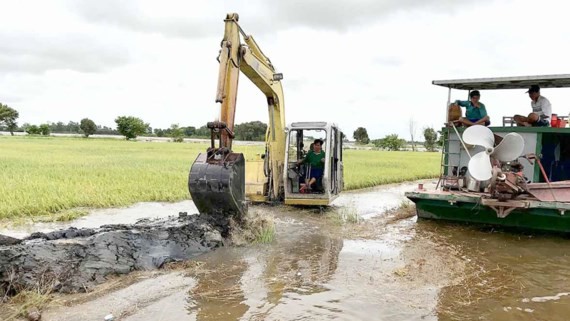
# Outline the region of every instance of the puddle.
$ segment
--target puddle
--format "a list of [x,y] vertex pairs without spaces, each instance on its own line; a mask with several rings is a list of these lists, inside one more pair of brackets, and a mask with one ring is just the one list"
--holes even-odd
[[0,234],[18,238],[23,238],[28,236],[34,232],[41,232],[45,233],[60,229],[65,229],[70,227],[83,228],[95,228],[107,224],[133,224],[138,220],[144,218],[163,218],[172,215],[178,215],[179,212],[186,212],[189,214],[197,213],[197,210],[193,202],[189,200],[175,203],[166,203],[148,202],[138,203],[132,206],[122,208],[100,209],[92,210],[89,214],[75,220],[66,222],[52,222],[29,224],[25,224],[10,228],[0,229]]
[[[385,212],[398,207],[404,202],[408,202],[408,200],[404,195],[405,192],[412,191],[417,188],[418,182],[412,182],[414,183],[394,184],[355,191],[350,191],[344,192],[333,202],[333,206],[354,209],[362,218],[367,219],[380,215]],[[419,182],[423,184],[425,189],[435,189],[437,181],[429,180]]]

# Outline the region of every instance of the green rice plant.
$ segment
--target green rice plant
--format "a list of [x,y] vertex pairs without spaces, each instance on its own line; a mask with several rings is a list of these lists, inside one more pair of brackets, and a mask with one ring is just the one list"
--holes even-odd
[[[30,218],[44,216],[57,220],[73,219],[85,213],[85,208],[103,208],[125,206],[144,201],[158,201],[171,202],[189,199],[187,184],[188,172],[198,153],[206,151],[207,145],[203,143],[186,143],[182,144],[130,141],[111,139],[93,139],[50,137],[18,137],[0,136],[0,219]],[[391,183],[434,177],[439,173],[439,154],[435,153],[346,150],[344,154],[344,175],[347,189],[356,189]],[[247,160],[260,159],[264,149],[264,145],[236,145],[235,151],[244,153]],[[84,209],[80,211],[69,211],[78,208]]]
[[275,227],[274,223],[269,225],[264,225],[257,233],[255,242],[257,243],[264,244],[268,244],[272,242],[274,240],[275,236]]
[[230,234],[230,242],[234,245],[239,246],[252,243],[269,244],[274,240],[276,234],[274,217],[266,209],[260,208],[251,208],[248,212],[239,222],[232,220],[230,224],[232,232]]
[[44,216],[76,208],[103,208],[129,205],[141,201],[178,201],[189,198],[187,187],[188,170],[198,153],[206,149],[206,144],[180,144],[133,142],[109,139],[54,138],[0,137],[0,218]]
[[344,153],[344,172],[345,186],[347,190],[360,189],[379,185],[437,177],[439,174],[439,163],[441,155],[439,153],[419,152],[399,152],[385,151],[363,150],[346,150]]
[[359,223],[361,219],[355,206],[351,205],[351,206],[342,207],[338,208],[333,208],[327,211],[326,215],[327,219],[334,223],[338,225],[355,224]]

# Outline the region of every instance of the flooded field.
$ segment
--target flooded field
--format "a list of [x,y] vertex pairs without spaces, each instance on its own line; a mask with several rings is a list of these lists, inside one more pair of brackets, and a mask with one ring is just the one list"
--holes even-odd
[[[222,248],[167,271],[136,273],[111,282],[89,295],[63,296],[57,299],[60,304],[44,313],[42,320],[102,320],[110,312],[119,320],[426,320],[567,320],[570,310],[570,241],[561,237],[509,233],[485,228],[420,221],[393,210],[404,200],[403,193],[414,188],[416,184],[403,184],[345,193],[335,204],[335,208],[323,212],[291,207],[255,206],[253,210],[273,214],[276,222],[276,238],[271,244]],[[129,209],[100,211],[78,221],[85,226],[114,222],[132,223],[141,212],[153,217],[175,214],[182,210],[192,212],[191,201],[175,204],[140,204]],[[360,216],[359,222],[340,223],[342,218]],[[25,235],[28,229],[11,230],[12,235]],[[63,226],[49,225],[41,228],[50,229]]]

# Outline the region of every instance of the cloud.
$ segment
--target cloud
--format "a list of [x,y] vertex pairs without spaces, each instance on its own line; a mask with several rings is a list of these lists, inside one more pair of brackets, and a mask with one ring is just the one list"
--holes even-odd
[[103,0],[95,1],[85,0],[79,1],[75,0],[70,3],[74,11],[81,17],[90,23],[110,25],[144,33],[157,33],[174,37],[195,38],[221,35],[221,28],[212,28],[213,25],[221,24],[226,12],[238,12],[243,20],[247,20],[247,28],[255,28],[256,34],[271,33],[299,27],[344,32],[352,28],[376,23],[381,19],[398,12],[413,10],[429,10],[439,13],[450,13],[473,2],[468,0],[357,0],[353,1],[339,0],[278,0],[274,1],[254,0],[237,2],[232,0],[208,2],[208,8],[200,8],[193,2],[174,0],[157,2],[128,0],[124,1]]
[[417,10],[432,11],[440,13],[448,13],[462,6],[472,3],[472,1],[464,0],[359,0],[352,1],[340,0],[283,0],[281,1],[264,2],[266,9],[273,15],[265,15],[273,22],[285,26],[295,26],[302,25],[318,29],[329,29],[339,31],[345,31],[353,27],[376,23],[380,19],[392,14],[404,11]]
[[[89,1],[91,0],[77,1],[70,1],[72,9],[81,17],[91,23],[108,25],[126,29],[132,31],[144,33],[157,33],[169,36],[191,38],[210,36],[214,34],[208,22],[220,21],[224,18],[216,15],[200,14],[196,12],[187,12],[193,6],[187,7],[190,2],[160,2],[162,8],[155,8],[150,5],[137,1],[117,1],[109,0]],[[161,13],[155,10],[166,9]]]
[[403,64],[403,63],[402,59],[392,56],[377,56],[372,59],[373,63],[383,66],[393,67],[397,67]]
[[[474,3],[464,1],[408,0],[313,1],[283,0],[268,1],[256,0],[177,1],[173,0],[97,1],[68,0],[36,1],[32,10],[28,1],[0,5],[5,28],[0,31],[0,101],[12,105],[21,112],[21,121],[36,123],[89,117],[102,124],[113,126],[115,117],[124,114],[140,117],[155,127],[166,127],[175,122],[185,125],[199,126],[218,117],[220,107],[214,101],[219,66],[215,60],[223,31],[223,19],[228,12],[238,12],[245,31],[251,32],[285,78],[284,83],[287,121],[326,120],[338,122],[348,134],[360,125],[366,127],[371,137],[377,138],[393,133],[408,137],[407,121],[412,117],[418,122],[418,128],[429,126],[439,127],[443,122],[447,90],[431,85],[432,79],[446,79],[533,74],[563,73],[570,47],[565,41],[566,7],[555,0],[546,0],[538,6],[531,0],[486,0]],[[484,91],[483,97],[494,124],[504,115],[528,112],[530,105],[527,96],[517,91]],[[241,74],[236,121],[267,120],[266,99],[253,84]],[[565,115],[563,91],[551,90],[544,93],[553,103],[554,111]],[[452,99],[465,97],[465,92],[453,91]]]
[[83,34],[66,34],[26,33],[19,32],[15,33],[0,33],[0,71],[7,73],[13,72],[36,73],[42,73],[46,71],[67,69],[82,72],[101,72],[125,64],[129,61],[129,52],[122,44]]

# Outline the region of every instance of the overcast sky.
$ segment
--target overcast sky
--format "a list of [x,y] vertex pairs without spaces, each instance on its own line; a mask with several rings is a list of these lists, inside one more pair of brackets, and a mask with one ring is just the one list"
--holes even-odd
[[[408,121],[413,117],[419,130],[427,126],[442,127],[448,90],[430,85],[433,79],[442,79],[570,73],[570,23],[567,17],[570,8],[566,1],[555,1],[365,0],[179,1],[110,1],[106,0],[16,1],[0,0],[0,101],[20,111],[20,124],[78,120],[87,117],[102,125],[113,126],[116,116],[129,115],[140,117],[154,127],[167,127],[173,124],[201,126],[217,117],[219,110],[215,97],[218,64],[216,58],[223,33],[223,19],[228,12],[239,12],[241,26],[248,34],[252,34],[278,70],[284,74],[286,122],[316,120],[335,121],[350,137],[357,126],[366,127],[371,137],[376,138],[393,133],[409,138]],[[502,116],[530,112],[530,100],[523,90],[482,92],[481,101],[485,103],[493,123],[499,124]],[[237,122],[256,120],[267,121],[266,101],[262,94],[242,74],[238,96]],[[569,100],[570,89],[550,89],[542,93],[552,101],[554,113],[567,114],[570,110],[563,99]],[[466,98],[466,92],[456,91],[452,98]]]

